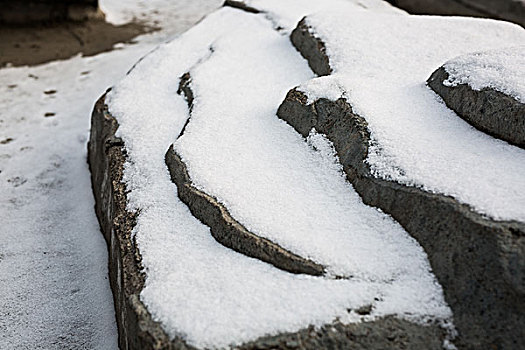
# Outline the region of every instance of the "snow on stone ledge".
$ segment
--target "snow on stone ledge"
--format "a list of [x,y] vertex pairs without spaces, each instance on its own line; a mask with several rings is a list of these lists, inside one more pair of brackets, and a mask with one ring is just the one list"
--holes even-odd
[[456,86],[460,84],[468,84],[472,89],[480,91],[484,88],[490,88],[508,95],[525,104],[525,46],[518,46],[504,49],[473,53],[457,57],[445,63],[444,67],[450,77],[443,84],[446,86]]
[[[481,213],[498,220],[525,220],[525,151],[495,139],[475,129],[452,112],[424,83],[434,70],[453,57],[477,51],[501,49],[522,44],[525,40],[525,30],[517,25],[492,20],[454,17],[414,16],[392,15],[359,11],[327,11],[306,17],[307,23],[313,33],[325,44],[334,78],[325,80],[326,92],[319,85],[324,81],[318,81],[308,95],[310,100],[338,94],[342,86],[346,98],[355,112],[366,119],[373,140],[367,160],[373,172],[380,177],[423,188],[429,191],[450,195]],[[309,91],[306,85],[300,91]]]
[[[129,75],[110,92],[107,99],[110,111],[117,119],[120,125],[117,135],[125,141],[128,156],[124,176],[127,188],[130,208],[140,210],[134,232],[147,276],[141,299],[171,337],[181,336],[191,345],[208,348],[223,347],[256,339],[261,336],[296,331],[309,325],[320,326],[338,319],[342,322],[358,322],[362,317],[349,310],[373,304],[371,318],[394,314],[407,319],[448,321],[452,313],[444,301],[441,288],[434,277],[421,247],[393,220],[375,209],[364,206],[339,172],[329,146],[315,135],[310,141],[319,151],[309,148],[291,128],[278,120],[274,112],[290,87],[311,78],[311,72],[285,36],[279,35],[263,15],[253,15],[224,7],[175,40],[162,46],[139,62]],[[201,81],[199,86],[211,101],[220,102],[217,117],[239,117],[238,129],[222,136],[240,140],[244,132],[253,129],[257,141],[276,141],[266,159],[280,159],[280,146],[292,145],[297,155],[282,152],[292,161],[295,157],[309,161],[303,167],[293,169],[299,179],[304,173],[312,184],[325,173],[330,174],[320,186],[333,190],[329,193],[340,197],[330,198],[314,193],[335,205],[343,196],[344,206],[370,216],[354,218],[360,226],[356,237],[361,237],[357,247],[366,247],[360,253],[362,257],[377,256],[377,267],[392,263],[386,271],[376,271],[380,276],[363,271],[354,278],[340,279],[290,274],[258,260],[249,258],[222,246],[213,239],[208,228],[195,219],[177,196],[176,187],[171,181],[164,161],[165,152],[180,133],[189,115],[185,100],[176,94],[180,76],[188,71],[199,70],[206,77],[206,69],[217,75]],[[231,106],[221,101],[223,94],[217,86],[225,85],[225,92],[237,91],[240,95],[226,102],[239,103],[244,113],[229,115]],[[384,250],[385,262],[366,240],[366,226],[382,246],[393,251]],[[278,54],[288,72],[277,71],[279,78],[266,69],[274,63],[271,53]],[[205,159],[194,158],[192,176],[198,174],[198,161],[211,164],[215,161],[209,156]],[[196,95],[194,109],[207,108],[214,109]],[[233,156],[218,168],[233,168],[238,158]],[[289,238],[291,246],[307,245],[299,236]],[[237,51],[240,60],[247,59],[252,61],[228,60],[228,50]],[[269,109],[266,102],[263,109],[257,107],[268,95],[275,105]],[[230,75],[230,70],[251,68],[246,74]],[[254,143],[244,151],[260,154],[258,144]],[[280,168],[273,168],[272,176],[287,169],[288,164],[282,163]],[[294,227],[294,215],[289,215],[284,226]],[[200,156],[201,150],[196,146],[185,153]],[[262,222],[255,211],[247,217],[255,222]],[[213,124],[216,120],[209,118],[203,122],[214,132]],[[246,66],[246,62],[252,62],[261,56],[260,65]],[[187,132],[199,136],[198,128],[192,131],[190,120]],[[254,189],[263,193],[262,183],[253,183]],[[342,212],[340,226],[350,222]],[[253,79],[263,77],[261,86],[255,86]],[[317,247],[312,245],[305,251],[314,254]],[[341,268],[350,269],[352,262],[346,262]],[[272,139],[271,130],[283,139]],[[256,95],[264,98],[255,98],[249,89],[255,89]],[[212,184],[207,190],[221,190]],[[323,253],[319,257],[328,259],[330,255]],[[234,44],[246,42],[246,48]],[[213,145],[202,144],[209,151]],[[261,225],[261,234],[268,231]],[[307,192],[300,195],[309,198]]]
[[407,14],[403,11],[382,0],[332,0],[328,1],[310,0],[244,0],[243,2],[252,7],[265,13],[270,20],[278,27],[284,28],[285,31],[289,31],[294,28],[301,18],[307,15],[321,11],[329,10],[346,11],[358,11],[369,10],[378,13],[384,12],[394,14]]

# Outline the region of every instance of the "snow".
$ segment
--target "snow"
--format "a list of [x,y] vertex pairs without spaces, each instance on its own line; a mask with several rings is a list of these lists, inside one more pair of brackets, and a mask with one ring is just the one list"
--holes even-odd
[[[276,109],[290,87],[312,78],[312,73],[286,37],[273,30],[271,22],[262,15],[254,15],[224,7],[175,40],[162,46],[146,57],[112,90],[107,99],[110,110],[120,124],[118,134],[125,142],[128,154],[124,177],[129,193],[129,209],[140,211],[134,232],[148,276],[140,298],[171,337],[181,336],[194,346],[213,348],[243,343],[265,335],[296,331],[309,325],[321,326],[338,319],[344,322],[357,322],[363,318],[351,310],[371,304],[374,310],[366,319],[392,314],[417,321],[434,320],[442,323],[451,319],[451,312],[443,299],[442,290],[432,274],[423,249],[393,220],[375,209],[365,206],[343,176],[332,147],[323,136],[312,133],[307,143],[289,126],[276,117]],[[270,238],[292,250],[329,266],[330,275],[323,277],[291,274],[228,249],[215,241],[208,228],[195,219],[177,196],[176,186],[171,182],[164,160],[165,151],[176,139],[189,116],[185,99],[175,94],[179,84],[179,76],[190,70],[195,97],[192,116],[183,136],[174,144],[187,164],[194,184],[223,202],[236,219],[258,234]],[[334,279],[335,274],[343,274],[347,279]]]
[[333,101],[335,101],[344,96],[345,92],[345,88],[340,83],[337,78],[335,78],[331,75],[323,76],[317,77],[302,83],[297,88],[297,90],[304,93],[307,97],[307,104],[315,103],[314,102],[321,97]]
[[275,27],[282,28],[287,33],[294,29],[296,25],[304,16],[321,11],[329,9],[336,9],[340,11],[370,10],[376,13],[384,12],[401,14],[406,13],[402,10],[394,7],[387,2],[382,0],[332,0],[328,1],[310,0],[243,0],[247,5],[257,9],[267,15],[265,16],[274,23]]
[[[1,214],[0,273],[1,279],[0,308],[2,312],[0,319],[0,348],[66,348],[71,346],[82,349],[95,348],[117,348],[117,338],[112,297],[107,278],[107,250],[94,213],[88,166],[86,162],[85,148],[89,127],[89,112],[102,84],[112,82],[100,78],[100,74],[81,75],[81,71],[101,70],[100,63],[89,62],[77,57],[66,62],[56,62],[41,66],[4,69],[0,70],[2,111],[0,140],[10,137],[14,140],[1,146],[0,201]],[[53,96],[44,94],[51,89],[58,90]],[[54,117],[44,118],[44,113],[56,113]]]
[[[328,92],[320,94],[323,89],[318,86],[308,94],[310,101],[327,94],[336,96],[343,86],[345,97],[355,112],[365,118],[371,131],[372,141],[367,161],[377,176],[452,196],[469,205],[478,212],[498,220],[525,220],[525,151],[489,136],[473,128],[445,106],[441,99],[424,84],[427,78],[446,61],[454,57],[472,52],[501,49],[522,44],[525,40],[525,31],[520,27],[509,23],[483,19],[444,17],[373,14],[363,11],[338,11],[317,13],[307,18],[307,23],[324,43],[334,72],[331,79],[316,82],[325,85]],[[513,71],[523,66],[510,66],[506,68]],[[515,81],[510,77],[504,81]]]
[[[107,0],[103,1],[99,1],[99,6],[104,13],[107,21],[115,25],[122,25],[134,21],[144,24],[153,28],[163,28],[151,38],[157,43],[170,39],[195,23],[206,13],[213,11],[223,3],[223,0],[126,0]],[[148,36],[140,38],[142,42],[148,41]]]
[[444,68],[449,74],[449,78],[442,83],[447,86],[456,86],[459,84],[467,84],[473,89],[478,91],[486,88],[490,88],[508,95],[525,104],[525,46],[518,46],[504,49],[473,53],[457,57],[445,63]]
[[[96,100],[106,89],[123,76],[132,64],[163,40],[166,31],[180,31],[188,27],[190,23],[168,23],[166,29],[151,35],[139,37],[136,45],[122,45],[121,49],[87,58],[79,56],[38,66],[0,69],[0,238],[0,349],[116,349],[118,344],[112,294],[108,282],[107,249],[93,209],[94,205],[86,156],[86,144],[89,133],[91,111]],[[187,20],[197,21],[212,5],[219,6],[221,1],[199,1],[201,8],[193,6],[179,16],[187,15]],[[119,1],[103,0],[100,4],[117,6]],[[45,113],[55,113],[48,118]]]

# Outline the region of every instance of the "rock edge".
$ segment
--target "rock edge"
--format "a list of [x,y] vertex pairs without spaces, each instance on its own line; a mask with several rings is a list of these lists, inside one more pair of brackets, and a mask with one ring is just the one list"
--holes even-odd
[[447,86],[442,83],[449,79],[449,74],[444,67],[440,67],[431,75],[427,81],[427,85],[442,98],[446,105],[466,121],[478,129],[494,137],[499,138],[509,143],[525,149],[525,105],[514,98],[503,93],[490,88],[485,88],[478,91],[473,89],[467,84],[460,84],[456,86]]
[[[119,335],[119,349],[143,349],[196,350],[180,338],[170,339],[159,323],[154,321],[151,315],[140,299],[140,294],[144,286],[145,276],[141,262],[140,252],[131,234],[136,222],[137,213],[127,211],[127,191],[122,179],[124,164],[127,158],[124,142],[115,136],[119,124],[109,112],[103,95],[97,102],[93,111],[91,133],[88,145],[88,161],[90,165],[93,190],[96,202],[95,208],[98,219],[109,249],[109,271],[110,283],[114,298]],[[286,349],[320,350],[318,349],[357,349],[378,350],[382,349],[403,350],[418,350],[423,349],[440,350],[446,337],[445,331],[437,324],[422,325],[390,316],[373,321],[344,325],[336,321],[320,328],[309,326],[297,332],[264,337],[233,348],[245,350]]]
[[[423,190],[373,176],[366,162],[370,137],[366,120],[353,112],[349,103],[343,98],[336,101],[320,99],[310,104],[304,93],[292,88],[278,110],[278,116],[287,122],[306,138],[312,127],[332,141],[348,179],[366,203],[379,208],[392,216],[423,246],[429,258],[433,270],[444,289],[445,297],[454,312],[454,321],[460,333],[458,344],[463,349],[495,348],[500,349],[515,349],[525,343],[525,241],[525,224],[520,222],[496,222],[476,213],[469,207],[448,196],[427,192]],[[318,75],[327,75],[329,60],[324,51],[324,43],[313,35],[303,19],[291,35],[292,42]]]

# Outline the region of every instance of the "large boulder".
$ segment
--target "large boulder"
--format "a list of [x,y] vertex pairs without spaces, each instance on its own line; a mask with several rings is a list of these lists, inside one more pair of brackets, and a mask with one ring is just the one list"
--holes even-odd
[[[126,160],[126,145],[115,134],[119,126],[117,121],[108,111],[104,94],[97,103],[92,115],[90,140],[88,146],[88,160],[90,165],[92,182],[96,203],[96,213],[109,249],[109,260],[110,282],[114,296],[119,335],[119,345],[121,349],[134,349],[138,350],[155,349],[195,349],[184,341],[182,337],[170,338],[160,323],[155,321],[149,311],[140,298],[146,276],[141,263],[141,254],[132,233],[135,226],[137,213],[127,210],[129,199],[123,179],[124,164]],[[392,317],[386,317],[375,321],[352,324],[343,324],[337,321],[320,328],[308,327],[297,332],[265,337],[234,347],[241,350],[297,349],[312,350],[336,348],[347,349],[404,349],[418,350],[423,348],[431,350],[440,350],[446,338],[446,332],[437,324],[424,325]],[[228,215],[217,216],[212,209],[201,212],[202,220],[212,225],[220,234]],[[167,161],[172,171],[172,176],[183,176],[184,164],[175,165],[176,157],[171,149],[167,156]],[[250,248],[257,254],[266,250],[265,245]],[[355,311],[364,316],[371,312],[366,307]],[[180,187],[188,184],[174,179]],[[190,201],[194,194],[188,194]],[[243,246],[243,251],[251,247]],[[243,244],[242,238],[238,243]],[[204,203],[204,207],[211,205]]]

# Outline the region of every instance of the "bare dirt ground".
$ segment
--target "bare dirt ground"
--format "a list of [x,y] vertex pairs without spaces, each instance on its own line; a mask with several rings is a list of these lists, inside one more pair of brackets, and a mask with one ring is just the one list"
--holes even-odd
[[116,43],[131,43],[138,35],[153,31],[157,29],[137,22],[116,26],[106,22],[102,19],[95,19],[84,22],[74,23],[69,22],[24,26],[12,26],[4,25],[0,26],[0,67],[32,65],[40,64],[60,59],[67,59],[81,52],[85,56],[92,56],[104,52],[111,51]]

